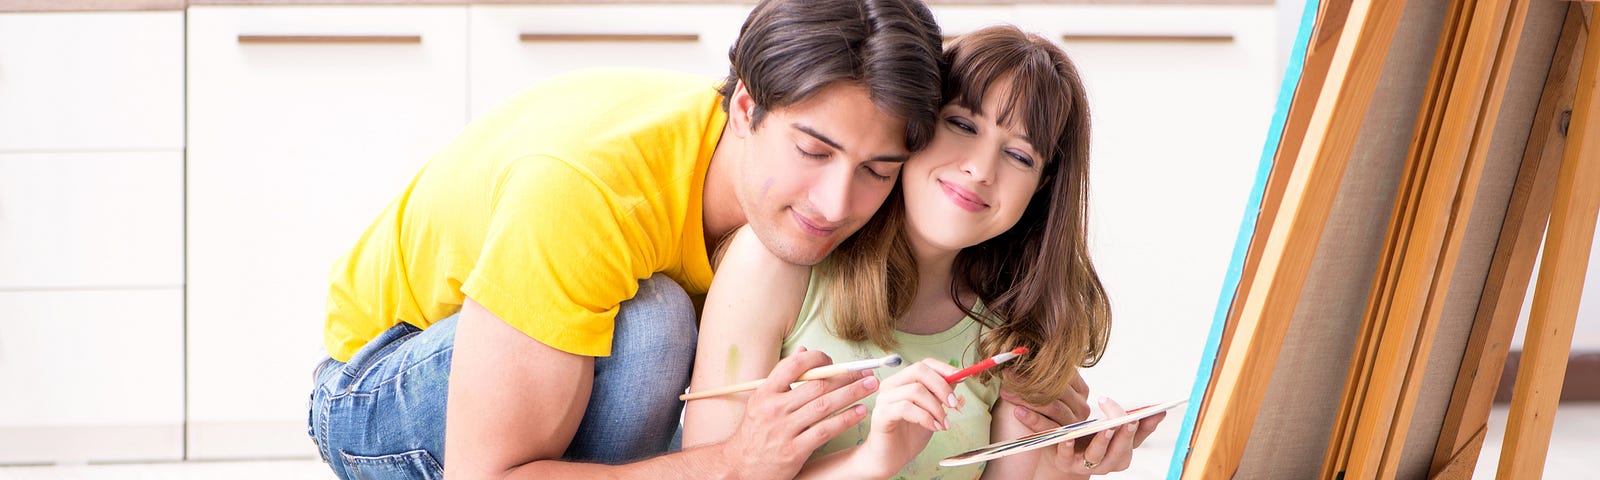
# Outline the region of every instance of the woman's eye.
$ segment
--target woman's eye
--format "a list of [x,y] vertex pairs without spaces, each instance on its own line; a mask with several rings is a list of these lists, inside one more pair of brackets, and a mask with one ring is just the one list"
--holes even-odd
[[1015,152],[1007,152],[1009,156],[1023,165],[1030,168],[1034,167],[1034,162],[1032,158],[1024,154],[1019,153]]
[[797,145],[796,149],[801,155],[809,158],[818,159],[822,159],[828,156],[824,153],[813,153]]
[[946,119],[947,123],[960,130],[969,134],[976,133],[975,128],[970,124],[958,118],[953,117]]

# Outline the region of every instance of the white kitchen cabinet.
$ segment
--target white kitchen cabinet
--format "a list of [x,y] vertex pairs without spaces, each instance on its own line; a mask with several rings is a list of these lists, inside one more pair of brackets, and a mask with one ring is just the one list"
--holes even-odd
[[183,290],[175,288],[104,290],[0,291],[0,386],[0,463],[175,460],[183,458]]
[[183,145],[183,14],[179,12],[100,12],[92,13],[0,13],[0,152],[127,149],[181,149]]
[[0,291],[22,289],[183,287],[183,156],[181,151],[158,152],[48,153],[0,154]]
[[966,33],[988,26],[1000,24],[1017,24],[1014,5],[949,5],[930,5],[930,10],[939,26],[942,34],[947,41]]
[[183,456],[183,142],[183,12],[0,13],[0,386],[0,463],[177,460]]
[[728,74],[728,51],[751,7],[747,5],[543,5],[529,6],[473,5],[471,10],[471,103],[473,117],[479,116],[522,90],[553,75],[585,67],[606,66],[634,66],[676,70],[718,79]]
[[329,272],[333,262],[402,190],[430,156],[445,145],[467,121],[467,19],[465,6],[395,7],[194,7],[189,8],[188,37],[188,364],[188,452],[191,459],[315,455],[304,429],[313,366],[325,355],[321,340]]

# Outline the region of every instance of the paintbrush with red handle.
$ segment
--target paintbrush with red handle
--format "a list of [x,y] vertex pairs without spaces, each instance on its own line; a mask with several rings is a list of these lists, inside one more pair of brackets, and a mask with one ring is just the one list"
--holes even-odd
[[1030,351],[1025,347],[1016,347],[1015,349],[994,356],[976,363],[951,374],[942,377],[949,383],[954,384],[959,382],[974,374],[1003,363],[1028,353]]

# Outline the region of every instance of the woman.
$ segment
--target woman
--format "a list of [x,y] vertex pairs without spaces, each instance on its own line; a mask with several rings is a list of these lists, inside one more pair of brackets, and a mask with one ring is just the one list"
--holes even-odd
[[[1042,38],[1001,25],[962,36],[945,53],[951,67],[944,88],[946,102],[933,142],[904,164],[898,187],[880,213],[815,269],[780,262],[749,231],[739,230],[727,243],[705,307],[692,389],[703,389],[764,376],[780,358],[806,348],[823,350],[836,360],[871,358],[895,351],[911,363],[888,376],[865,403],[872,409],[869,425],[857,425],[819,449],[801,472],[801,477],[1024,478],[1084,475],[1126,469],[1137,425],[1102,434],[1081,450],[1071,442],[978,465],[950,469],[936,466],[940,459],[999,440],[1031,434],[1012,400],[1000,399],[999,384],[1033,404],[1065,396],[1077,381],[1076,368],[1092,366],[1103,353],[1110,327],[1110,308],[1085,247],[1089,121],[1085,96],[1075,68],[1062,51]],[[744,414],[742,396],[691,401],[686,410],[684,444],[691,445],[724,439]],[[999,369],[950,386],[940,376],[1019,345],[1034,352]],[[824,146],[797,142],[797,150],[820,158],[835,153]],[[865,181],[893,181],[893,175],[864,168]]]

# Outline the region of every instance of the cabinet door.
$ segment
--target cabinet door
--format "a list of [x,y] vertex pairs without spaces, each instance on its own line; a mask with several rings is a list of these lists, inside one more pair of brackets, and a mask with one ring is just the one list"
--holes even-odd
[[[1119,319],[1102,365],[1085,373],[1097,390],[1118,393],[1120,399],[1180,398],[1187,393],[1216,300],[1216,288],[1226,269],[1277,92],[1272,6],[1017,6],[1022,28],[1044,34],[1063,44],[1085,82],[1092,115],[1091,237],[1094,257]],[[1171,352],[1151,357],[1153,351]]]
[[190,458],[301,456],[315,454],[304,433],[312,369],[325,355],[322,342],[328,276],[332,263],[406,186],[426,160],[452,138],[466,121],[466,6],[440,7],[196,7],[189,9],[188,306],[188,445]]
[[471,94],[472,116],[480,115],[531,85],[556,74],[585,67],[602,66],[639,66],[681,71],[722,79],[728,72],[728,52],[750,7],[746,6],[668,5],[499,6],[473,5],[471,9]]
[[180,149],[183,144],[183,14],[179,12],[141,12],[133,13],[24,13],[0,14],[0,151],[18,152],[120,149]]
[[181,288],[45,291],[33,290],[0,290],[0,394],[0,463],[178,460],[182,458],[183,392],[183,292]]
[[1015,7],[1009,5],[1005,6],[985,5],[935,5],[930,8],[947,42],[963,34],[988,26],[1002,24],[1015,24]]
[[181,151],[130,153],[56,153],[0,154],[0,290],[22,289],[183,287],[183,155]]

